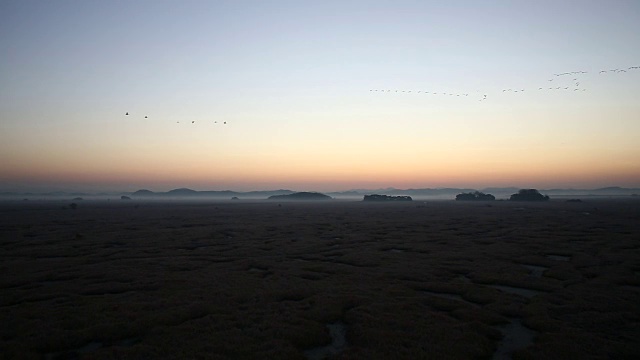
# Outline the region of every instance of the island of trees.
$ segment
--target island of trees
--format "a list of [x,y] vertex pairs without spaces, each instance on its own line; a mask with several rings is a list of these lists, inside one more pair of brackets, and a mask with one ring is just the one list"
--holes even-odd
[[465,193],[463,193],[456,195],[456,201],[493,201],[495,200],[495,196],[477,191],[473,192]]
[[364,195],[363,201],[412,201],[412,198],[409,196],[391,196],[385,195],[374,194],[370,195]]
[[534,189],[520,189],[519,192],[510,196],[510,201],[548,201],[550,196],[540,194],[538,190]]
[[271,200],[287,200],[285,201],[296,200],[306,201],[313,200],[313,201],[320,200],[329,200],[333,199],[329,196],[321,193],[313,192],[295,192],[297,193],[270,196],[268,199]]

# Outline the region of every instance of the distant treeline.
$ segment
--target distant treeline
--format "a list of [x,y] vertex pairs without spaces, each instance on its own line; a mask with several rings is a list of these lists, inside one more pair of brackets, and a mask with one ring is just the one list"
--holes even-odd
[[540,194],[538,190],[534,189],[521,189],[518,193],[510,196],[510,201],[547,201],[550,199],[548,195],[544,195]]
[[495,200],[495,196],[477,191],[476,192],[468,193],[462,193],[457,195],[456,198],[457,201],[491,201]]
[[[509,199],[511,201],[549,201],[549,196],[540,194],[539,190],[533,189],[520,189],[517,194],[512,194]],[[495,201],[495,196],[491,194],[486,194],[482,192],[477,191],[473,192],[463,193],[456,195],[456,201]]]
[[393,196],[385,195],[374,194],[370,195],[364,195],[363,201],[412,201],[412,198],[409,196]]

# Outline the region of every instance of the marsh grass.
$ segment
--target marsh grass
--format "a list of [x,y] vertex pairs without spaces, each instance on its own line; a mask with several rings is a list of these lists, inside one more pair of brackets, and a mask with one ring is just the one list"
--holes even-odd
[[[0,244],[0,346],[2,358],[90,358],[94,359],[179,358],[249,359],[258,358],[304,359],[306,351],[328,345],[333,341],[327,324],[345,324],[347,344],[335,358],[381,359],[390,358],[489,358],[500,349],[504,327],[516,320],[536,333],[533,340],[511,354],[517,359],[552,358],[638,358],[640,351],[635,345],[640,335],[640,237],[640,202],[596,201],[585,204],[549,203],[528,205],[517,211],[509,202],[497,202],[490,207],[444,202],[413,204],[369,204],[345,202],[321,204],[215,203],[106,203],[85,201],[76,210],[62,209],[62,202],[1,203]],[[526,289],[537,292],[528,298],[492,286]],[[547,256],[571,256],[566,261]]]

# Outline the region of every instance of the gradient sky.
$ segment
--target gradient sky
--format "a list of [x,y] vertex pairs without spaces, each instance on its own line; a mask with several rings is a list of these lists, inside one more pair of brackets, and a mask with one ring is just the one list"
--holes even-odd
[[[545,188],[560,187],[640,186],[640,67],[640,36],[640,1],[633,1],[163,1],[60,1],[2,0],[0,10],[0,191],[169,189],[179,187],[207,190],[293,189],[322,191],[385,187],[407,188],[512,186]],[[582,70],[587,74],[553,75]]]

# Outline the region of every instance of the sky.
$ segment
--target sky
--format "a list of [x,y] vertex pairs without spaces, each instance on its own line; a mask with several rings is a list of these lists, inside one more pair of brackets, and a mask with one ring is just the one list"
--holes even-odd
[[133,191],[144,188],[160,192],[183,186],[198,190],[256,190],[279,189],[327,191],[382,187],[413,188],[510,186],[544,188],[640,187],[640,1],[505,1],[347,1],[186,1],[2,0],[0,8],[0,191]]

